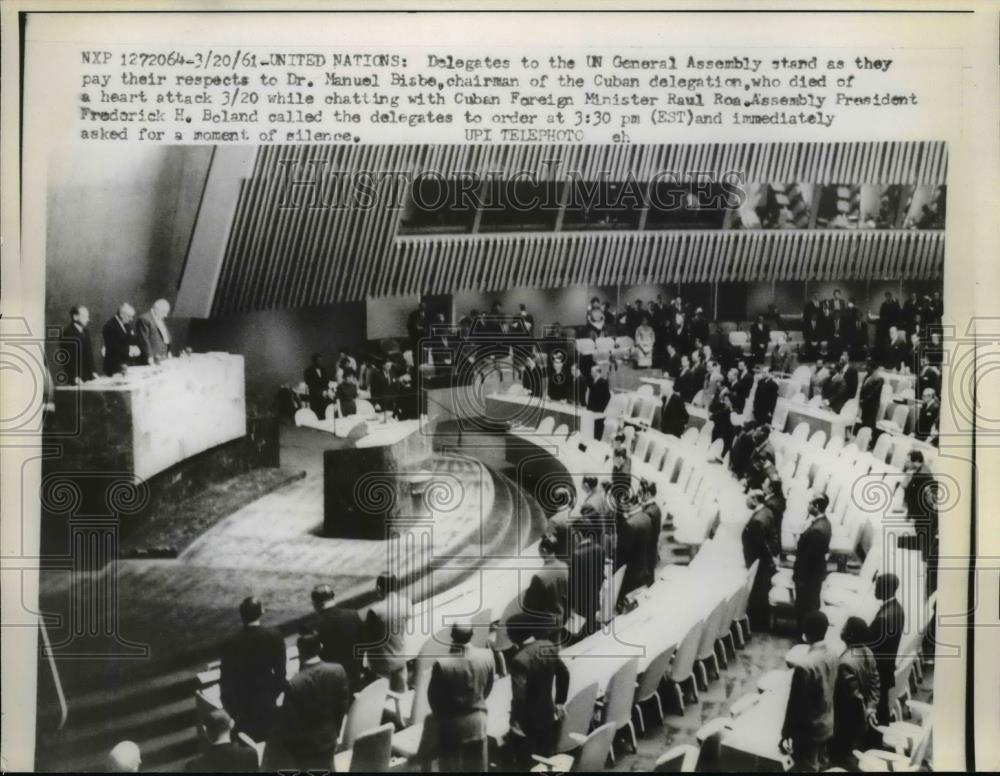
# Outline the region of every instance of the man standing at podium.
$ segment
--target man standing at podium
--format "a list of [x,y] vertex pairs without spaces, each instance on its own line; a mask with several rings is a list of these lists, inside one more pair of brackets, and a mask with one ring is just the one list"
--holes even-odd
[[67,360],[65,370],[69,386],[96,378],[93,351],[88,328],[89,320],[89,310],[84,306],[79,305],[71,308],[71,323],[65,327],[62,334],[64,346],[67,351]]
[[167,357],[171,340],[170,333],[166,326],[165,321],[171,309],[168,301],[164,299],[158,299],[153,304],[150,310],[139,317],[136,326],[136,334],[138,338],[143,363],[153,364]]
[[135,315],[135,310],[127,301],[119,307],[118,311],[104,326],[102,330],[104,345],[104,370],[107,375],[113,375],[122,371],[124,367],[132,363],[141,353],[133,326]]

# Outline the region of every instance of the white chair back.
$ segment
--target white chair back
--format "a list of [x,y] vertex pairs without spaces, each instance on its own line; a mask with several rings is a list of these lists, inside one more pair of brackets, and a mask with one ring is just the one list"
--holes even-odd
[[638,674],[638,657],[633,657],[628,660],[617,669],[608,682],[604,696],[604,713],[603,722],[612,724],[616,731],[627,725],[630,721]]
[[391,722],[366,731],[358,736],[354,743],[350,760],[350,772],[373,773],[384,773],[388,771],[391,757],[392,740],[394,727]]
[[340,742],[342,747],[350,749],[354,747],[356,741],[361,734],[369,731],[380,724],[389,688],[389,680],[384,677],[371,683],[357,693],[345,718],[343,731]]
[[560,753],[569,751],[577,748],[578,743],[571,734],[586,735],[592,721],[598,690],[598,684],[594,682],[580,689],[564,706],[564,715],[560,721],[555,752]]
[[694,663],[697,658],[697,651],[705,626],[705,620],[700,620],[693,624],[678,646],[670,671],[670,679],[676,683],[686,681],[693,673]]
[[587,736],[581,745],[573,767],[574,771],[585,773],[594,773],[604,771],[617,728],[612,724],[604,724],[597,728]]

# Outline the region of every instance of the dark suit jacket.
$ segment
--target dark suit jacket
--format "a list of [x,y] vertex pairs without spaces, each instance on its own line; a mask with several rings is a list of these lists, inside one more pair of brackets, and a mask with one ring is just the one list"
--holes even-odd
[[296,767],[320,767],[329,754],[328,767],[332,767],[332,753],[336,746],[343,719],[351,702],[351,696],[347,676],[342,666],[322,661],[303,666],[288,682],[282,709],[281,739],[292,758]]
[[[557,647],[548,640],[535,640],[521,648],[511,660],[509,666],[512,688],[511,721],[516,724],[531,742],[537,741],[544,746],[546,736],[555,722],[555,704],[564,704],[567,698],[570,677],[568,669],[559,655]],[[546,755],[550,753],[538,751],[533,753]]]
[[121,323],[117,316],[113,316],[102,328],[102,335],[105,349],[104,362],[104,370],[107,375],[113,375],[121,371],[123,367],[133,363],[133,359],[129,354],[129,347],[139,345],[132,325],[126,325]]
[[62,338],[63,346],[67,354],[67,360],[64,368],[68,385],[73,385],[79,377],[83,382],[92,379],[95,372],[95,366],[92,343],[87,329],[80,331],[75,324],[71,323],[63,329]]
[[587,397],[587,409],[593,412],[603,413],[610,401],[611,393],[609,385],[606,379],[602,378],[591,385]]
[[842,375],[847,395],[846,399],[853,399],[858,393],[859,376],[857,371],[853,366],[849,365],[843,369]]
[[779,392],[779,388],[778,383],[774,380],[769,378],[767,379],[761,379],[758,383],[754,397],[753,410],[754,419],[759,423],[770,422],[773,416],[777,401]]
[[373,400],[377,402],[386,410],[385,403],[392,401],[392,384],[385,374],[383,370],[380,368],[371,373],[369,378],[370,394]]
[[330,379],[326,370],[322,367],[317,368],[311,365],[303,371],[303,378],[307,386],[311,402],[321,401],[323,392],[327,390]]
[[697,392],[702,386],[698,385],[697,375],[693,370],[689,369],[679,374],[674,383],[674,392],[680,395],[680,396],[685,403],[691,402]]
[[860,389],[859,402],[862,425],[874,428],[878,419],[881,397],[884,381],[881,377],[870,375],[865,380]]
[[522,607],[526,613],[537,614],[552,614],[557,617],[559,624],[563,623],[568,612],[569,569],[562,560],[552,560],[533,575],[525,592]]
[[647,553],[647,564],[651,574],[655,579],[655,574],[658,567],[660,558],[659,551],[659,539],[662,528],[662,514],[660,508],[653,501],[646,504],[643,508],[650,520],[652,540],[646,549]]
[[650,584],[655,577],[655,568],[649,568],[649,546],[655,544],[656,538],[653,534],[652,525],[649,514],[642,510],[633,512],[625,519],[619,521],[616,564],[616,568],[626,567],[620,594],[626,594],[642,586]]
[[791,738],[796,749],[809,744],[820,744],[832,738],[834,721],[834,690],[838,669],[838,656],[832,653],[824,642],[811,645],[806,656],[794,669],[782,733],[782,739]]
[[774,558],[778,553],[780,543],[776,530],[776,521],[771,509],[765,505],[761,505],[753,513],[743,529],[742,538],[743,553],[746,566],[749,570],[754,561],[759,561],[757,577],[765,579],[769,581],[774,571]]
[[487,709],[486,700],[492,689],[495,673],[495,666],[492,654],[486,649],[466,647],[454,649],[453,654],[438,659],[433,666],[428,691],[428,700],[439,732],[442,748],[483,739],[486,735]]
[[850,755],[855,749],[863,750],[867,748],[870,718],[875,716],[879,699],[880,683],[875,661],[870,649],[862,646],[848,649],[840,658],[834,697],[834,736],[831,746],[832,754],[839,757]]
[[752,457],[755,447],[752,433],[746,432],[741,432],[735,438],[730,452],[729,463],[729,468],[738,479],[742,479],[747,473],[750,467]]
[[357,610],[339,606],[333,606],[316,613],[312,619],[313,628],[320,637],[322,644],[320,655],[323,661],[330,663],[338,663],[344,668],[350,681],[351,690],[359,689],[361,669],[361,657],[357,648],[363,639],[363,623]]
[[184,770],[189,773],[236,773],[255,772],[259,771],[257,752],[249,747],[228,742],[211,746],[209,750],[188,762]]
[[902,606],[894,597],[883,603],[869,626],[869,638],[868,645],[872,651],[881,680],[883,693],[894,686],[894,673],[899,645],[905,622],[905,614]]
[[224,707],[240,729],[256,740],[262,740],[272,725],[276,714],[275,700],[284,689],[286,682],[286,649],[284,639],[276,629],[260,626],[249,626],[242,629],[227,640],[222,648],[220,680],[221,698]]
[[588,621],[593,618],[599,605],[599,598],[604,576],[605,554],[600,544],[591,540],[585,540],[574,548],[570,563],[570,606],[573,611]]
[[162,359],[168,354],[169,348],[154,320],[150,310],[138,317],[136,324],[136,333],[143,363],[147,362],[149,358]]
[[823,515],[814,520],[800,535],[797,545],[795,562],[793,570],[793,580],[796,585],[807,586],[820,586],[825,578],[826,574],[826,555],[829,549],[832,532],[831,525],[827,517]]
[[679,437],[683,434],[688,425],[689,415],[682,396],[678,393],[673,393],[669,398],[665,399],[661,413],[661,421],[660,430],[664,433]]

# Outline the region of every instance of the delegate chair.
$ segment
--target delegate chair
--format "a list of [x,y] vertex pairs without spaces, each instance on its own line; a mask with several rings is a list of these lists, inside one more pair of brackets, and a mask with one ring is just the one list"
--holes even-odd
[[663,720],[663,710],[662,701],[659,695],[659,687],[668,669],[676,648],[672,645],[653,657],[641,676],[635,689],[632,707],[637,715],[641,732],[646,732],[645,718],[642,708],[649,700],[655,699],[659,715],[658,719]]
[[353,748],[338,753],[334,756],[333,767],[336,772],[384,773],[389,769],[391,758],[393,727],[393,723],[388,723],[363,732],[355,738]]
[[596,729],[588,735],[572,734],[578,748],[575,757],[567,754],[560,754],[550,757],[531,755],[538,764],[532,768],[532,772],[575,772],[590,773],[604,771],[615,734],[614,725],[606,724]]
[[[636,689],[636,682],[638,674],[638,658],[634,657],[628,660],[615,671],[607,685],[604,696],[599,705],[603,707],[602,723],[613,725],[616,735],[619,730],[627,727],[630,734],[632,750],[637,752],[637,743],[635,727],[632,722],[632,710]],[[610,755],[614,761],[614,747],[612,743]]]
[[674,692],[679,712],[683,714],[684,710],[684,686],[690,683],[691,694],[695,702],[699,700],[695,668],[698,647],[706,624],[703,619],[694,624],[680,642],[675,654],[668,678]]

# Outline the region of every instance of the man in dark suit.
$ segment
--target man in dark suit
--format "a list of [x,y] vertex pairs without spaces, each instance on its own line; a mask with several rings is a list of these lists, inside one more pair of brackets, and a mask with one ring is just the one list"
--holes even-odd
[[820,393],[823,399],[832,411],[839,413],[848,398],[847,394],[847,390],[842,372],[842,364],[830,362],[827,367],[830,374]]
[[689,419],[689,413],[680,392],[674,391],[668,397],[664,397],[661,401],[660,428],[662,432],[679,438],[686,430]]
[[912,521],[914,526],[914,536],[899,537],[898,546],[919,550],[927,564],[928,586],[928,594],[936,589],[936,579],[938,538],[937,482],[925,462],[923,452],[919,450],[911,450],[903,468],[907,477],[903,495],[908,519]]
[[826,615],[819,611],[813,611],[806,616],[800,629],[809,648],[807,654],[793,669],[791,684],[781,735],[781,749],[791,754],[794,761],[792,770],[802,772],[820,772],[827,765],[827,748],[834,730],[834,692],[838,670],[838,657],[828,646],[824,640],[829,623]]
[[525,613],[534,616],[551,616],[556,626],[562,628],[568,613],[569,570],[567,564],[556,555],[556,540],[550,536],[544,536],[539,543],[539,553],[545,565],[533,575],[524,594],[522,608]]
[[427,692],[431,713],[425,725],[425,736],[433,736],[440,759],[441,771],[487,772],[487,711],[486,700],[492,689],[495,676],[495,661],[489,650],[469,646],[474,632],[468,624],[457,624],[452,627],[450,654],[437,660],[433,666]]
[[510,732],[507,742],[516,753],[519,766],[530,766],[532,754],[549,756],[557,743],[558,721],[568,694],[570,675],[552,639],[554,624],[550,618],[521,615],[514,631],[517,650],[509,664],[512,692]]
[[755,362],[759,363],[764,361],[770,339],[770,330],[764,320],[763,315],[758,315],[755,322],[750,327],[751,356]]
[[386,357],[379,369],[371,371],[369,380],[371,397],[373,402],[377,403],[380,409],[385,412],[395,412],[395,396],[397,388],[397,382],[392,361]]
[[421,340],[427,336],[428,330],[428,320],[425,302],[421,301],[416,309],[409,313],[407,320],[407,328],[410,346],[415,354],[418,350],[418,346]]
[[925,387],[922,392],[920,406],[918,410],[914,433],[915,439],[933,442],[937,436],[941,406],[933,387]]
[[832,527],[825,513],[829,500],[825,494],[819,494],[812,499],[809,505],[809,521],[798,540],[793,571],[793,581],[795,588],[795,607],[800,628],[802,628],[807,614],[820,609],[820,596],[822,585],[827,573],[826,563],[832,534]]
[[[587,394],[587,400],[586,407],[590,412],[603,413],[609,404],[611,396],[610,387],[600,365],[595,364],[590,370],[591,381]],[[599,440],[603,434],[604,420],[600,419],[595,422],[594,435]]]
[[303,769],[331,770],[342,722],[352,699],[346,673],[341,665],[320,660],[321,637],[313,632],[299,636],[297,644],[300,663],[299,672],[289,679],[283,703],[280,731],[280,746],[286,751],[290,761],[287,767]]
[[615,555],[615,568],[626,567],[619,593],[625,595],[640,587],[650,584],[654,580],[655,569],[650,573],[648,548],[659,538],[654,536],[649,513],[640,508],[633,507],[626,513],[620,510],[616,516],[617,530],[617,543]]
[[600,592],[604,581],[606,556],[602,544],[597,538],[594,531],[578,531],[573,530],[570,535],[570,543],[572,550],[569,566],[569,576],[570,586],[569,597],[571,610],[583,620],[581,636],[587,636],[597,628],[596,616],[600,601]]
[[315,613],[311,619],[311,628],[318,634],[322,646],[319,655],[324,662],[340,664],[346,672],[352,692],[360,689],[361,669],[361,656],[358,646],[363,639],[363,621],[356,610],[334,605],[335,594],[333,588],[325,583],[315,587],[311,594],[311,598]]
[[771,510],[764,502],[764,494],[760,491],[751,491],[747,497],[747,506],[752,512],[751,516],[744,527],[741,535],[743,554],[747,570],[758,561],[756,575],[753,581],[747,609],[752,629],[756,631],[763,631],[768,628],[770,616],[769,593],[776,566],[775,559],[780,549],[775,518]]
[[136,322],[136,334],[140,349],[140,359],[143,364],[153,364],[164,359],[168,356],[172,339],[165,322],[171,310],[168,300],[158,298],[147,312],[141,315]]
[[674,381],[673,389],[675,393],[679,394],[682,400],[686,403],[690,403],[701,386],[697,385],[697,378],[691,368],[691,362],[690,357],[686,354],[680,355],[680,370]]
[[224,710],[217,709],[210,712],[205,724],[205,735],[209,742],[209,749],[187,763],[184,770],[189,773],[249,773],[257,772],[259,768],[257,751],[253,748],[234,744],[231,740],[232,720]]
[[881,399],[884,383],[883,368],[873,362],[869,362],[867,375],[861,386],[859,395],[860,425],[875,429],[881,405]]
[[874,657],[868,646],[868,626],[861,617],[851,616],[846,620],[841,633],[841,638],[846,648],[840,658],[834,696],[834,736],[830,743],[830,752],[833,763],[850,771],[858,771],[857,760],[852,753],[857,750],[864,751],[872,745],[877,721],[877,708],[880,695],[880,682]]
[[747,476],[750,468],[752,456],[756,445],[754,441],[754,433],[756,429],[756,421],[750,420],[744,426],[742,431],[737,434],[730,451],[729,462],[729,467],[736,479],[740,480]]
[[822,307],[818,293],[813,293],[810,299],[804,306],[802,315],[803,321],[804,321],[812,317],[818,318]]
[[329,388],[330,378],[322,363],[322,356],[318,353],[313,353],[310,365],[303,371],[303,377],[308,390],[310,407],[319,420],[324,420],[326,407],[330,402],[329,397],[325,395]]
[[905,329],[908,333],[913,333],[915,324],[918,320],[922,318],[923,310],[923,303],[916,291],[912,291],[909,298],[903,305],[900,320],[901,328]]
[[[699,348],[691,353],[691,375],[690,379],[694,388],[695,395],[706,387],[706,380],[708,372],[703,353]],[[692,394],[692,399],[687,401],[693,400],[694,396]]]
[[858,393],[859,376],[855,367],[853,366],[847,353],[842,353],[840,357],[841,374],[843,379],[846,397],[845,401],[856,397]]
[[259,598],[252,596],[242,600],[239,610],[243,628],[226,641],[222,650],[220,676],[221,699],[223,706],[235,722],[237,729],[255,741],[264,742],[273,727],[277,713],[276,700],[286,687],[286,651],[284,639],[278,631],[261,624],[264,608]]
[[876,329],[878,338],[883,338],[887,336],[890,328],[898,326],[901,322],[901,309],[899,303],[894,297],[891,291],[885,291],[884,300],[879,309],[879,316]]
[[892,574],[880,574],[875,581],[875,597],[883,602],[869,626],[869,634],[867,645],[874,655],[881,691],[878,707],[878,719],[880,724],[889,724],[889,691],[893,688],[898,649],[905,622],[905,614],[902,606],[895,597],[899,584],[898,576]]
[[67,380],[67,385],[73,385],[93,379],[97,377],[95,367],[92,343],[89,332],[89,311],[87,307],[80,305],[70,308],[71,321],[62,331],[62,344],[66,352],[67,358],[64,369]]
[[659,540],[662,529],[662,512],[657,502],[657,488],[654,482],[643,479],[640,483],[640,493],[642,500],[642,508],[649,518],[651,530],[651,539],[646,548],[646,559],[648,584],[653,584],[660,561],[659,546]]
[[102,327],[102,336],[104,344],[104,372],[108,375],[113,375],[122,371],[124,367],[133,364],[140,354],[140,350],[134,327],[135,310],[129,303],[123,303],[119,308],[116,314]]
[[769,424],[773,417],[779,393],[779,385],[772,377],[768,368],[764,367],[760,374],[756,388],[753,404],[753,418],[759,424]]
[[734,409],[738,414],[743,412],[750,394],[753,387],[754,377],[753,373],[749,368],[745,358],[741,357],[737,359],[737,375],[736,380],[731,390],[731,398]]

